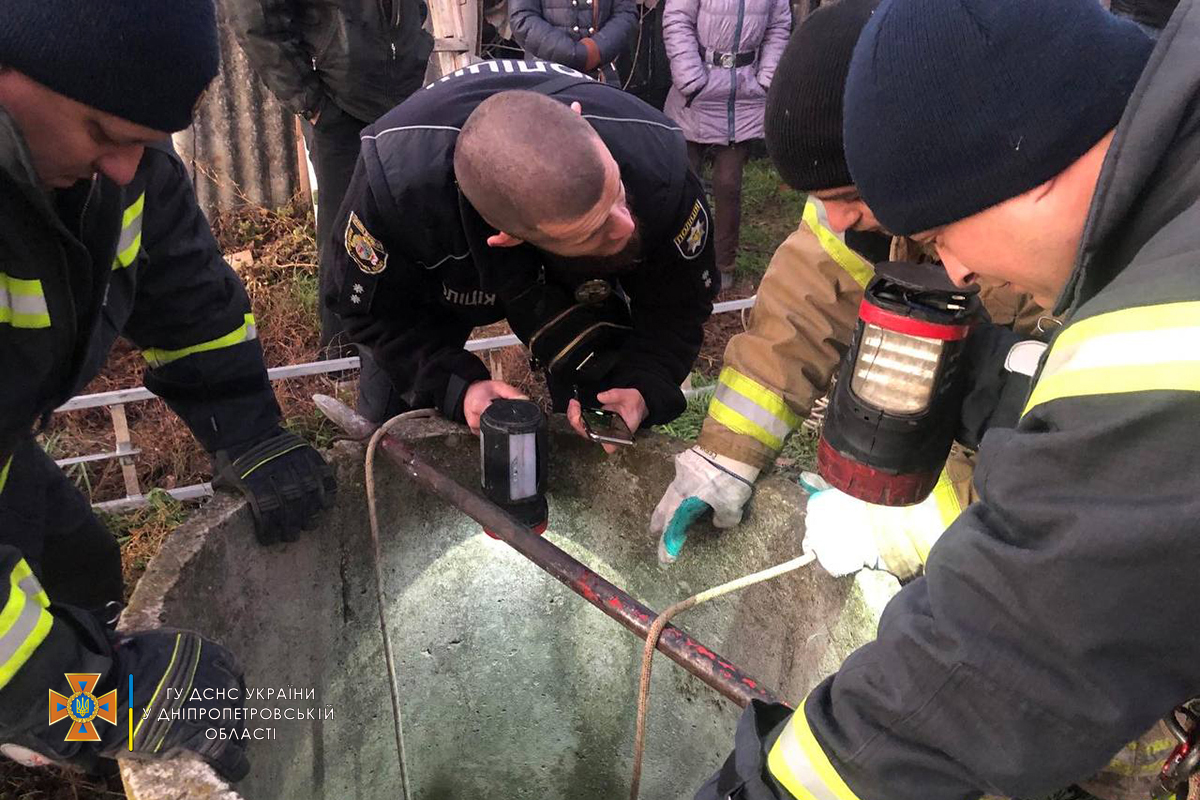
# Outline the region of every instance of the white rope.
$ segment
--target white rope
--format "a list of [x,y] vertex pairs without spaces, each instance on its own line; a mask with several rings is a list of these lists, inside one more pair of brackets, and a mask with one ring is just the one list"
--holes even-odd
[[775,566],[734,580],[701,592],[669,607],[657,617],[646,637],[640,676],[636,731],[635,735],[633,771],[631,782],[630,800],[638,800],[644,753],[646,722],[653,657],[662,631],[674,616],[697,605],[787,573],[811,563],[815,558],[815,553],[806,553],[801,556]]

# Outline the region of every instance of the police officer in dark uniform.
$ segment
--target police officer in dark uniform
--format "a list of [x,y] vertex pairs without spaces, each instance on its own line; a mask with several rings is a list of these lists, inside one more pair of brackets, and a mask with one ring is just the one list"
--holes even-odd
[[[214,8],[208,1],[168,7],[146,0],[101,7],[83,0],[50,4],[22,0],[8,4],[0,42],[0,375],[0,580],[6,588],[0,598],[0,753],[30,764],[57,762],[93,769],[120,751],[161,758],[182,749],[196,752],[233,780],[248,769],[237,732],[245,723],[228,714],[220,722],[183,707],[196,688],[213,714],[240,706],[241,673],[229,652],[192,632],[159,630],[115,634],[112,606],[123,598],[118,545],[80,494],[36,443],[31,432],[101,369],[118,334],[140,345],[149,365],[145,383],[182,417],[218,464],[217,481],[247,494],[263,542],[294,538],[334,492],[328,466],[309,444],[282,429],[245,290],[223,260],[179,159],[162,139],[188,125],[197,98],[216,73],[218,55]],[[129,743],[124,726],[99,725],[99,742],[64,741],[67,724],[49,725],[46,689],[66,690],[63,673],[97,674],[95,683],[69,688],[91,694],[100,710],[148,710]],[[223,729],[215,740],[204,736],[204,728]]]
[[632,96],[561,65],[497,60],[478,63],[448,76],[410,98],[363,132],[363,149],[334,233],[340,238],[337,293],[326,297],[344,319],[353,339],[370,347],[395,383],[394,403],[376,421],[412,407],[431,407],[474,428],[491,398],[517,396],[516,388],[489,379],[488,369],[463,346],[474,327],[504,320],[530,348],[534,364],[545,372],[555,405],[582,434],[577,398],[619,413],[630,428],[669,421],[686,407],[679,387],[693,364],[719,283],[709,234],[710,216],[699,180],[689,169],[683,135],[669,119]]

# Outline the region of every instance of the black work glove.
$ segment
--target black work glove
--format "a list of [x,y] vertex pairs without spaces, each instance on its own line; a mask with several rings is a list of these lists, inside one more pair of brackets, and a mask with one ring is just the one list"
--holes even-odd
[[959,427],[955,439],[968,448],[977,449],[987,431],[992,428],[1012,428],[1017,425],[1031,386],[1032,375],[1010,370],[1006,365],[1013,347],[1019,343],[1037,341],[1002,326],[988,323],[976,327],[969,336],[963,356],[966,360],[966,383]]
[[[781,800],[792,797],[770,774],[767,766],[768,754],[793,713],[787,706],[754,700],[745,709],[738,723],[735,735],[734,751],[730,754],[722,767],[695,795],[694,800]],[[794,713],[804,713],[802,706]]]
[[264,545],[282,541],[297,541],[301,529],[313,529],[318,511],[332,506],[336,493],[336,481],[332,469],[318,452],[302,438],[278,428],[272,435],[244,449],[239,448],[216,452],[216,475],[213,481],[214,488],[231,488],[240,492],[247,498],[253,514],[257,539]]
[[[227,649],[190,631],[157,629],[118,636],[113,643],[114,669],[120,707],[117,726],[104,726],[99,754],[112,758],[166,758],[187,750],[206,760],[226,781],[235,782],[247,776],[250,766],[245,754],[246,728],[243,711],[246,692],[242,671]],[[130,674],[133,678],[134,735],[131,754],[126,720],[129,706],[128,686]]]

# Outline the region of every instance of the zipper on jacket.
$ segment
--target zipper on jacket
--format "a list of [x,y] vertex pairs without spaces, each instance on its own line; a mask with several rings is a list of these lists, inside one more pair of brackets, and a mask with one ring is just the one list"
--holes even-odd
[[84,241],[84,231],[86,216],[91,202],[98,184],[98,173],[93,173],[90,183],[88,192],[85,196],[85,199],[80,212],[78,230],[78,238],[81,242]]
[[730,69],[731,88],[728,103],[727,114],[728,136],[728,143],[732,145],[735,141],[735,115],[738,73],[737,58],[736,54],[741,52],[741,40],[744,18],[745,0],[739,0],[738,7],[738,13],[735,31],[733,52],[734,52],[733,64]]
[[391,60],[394,61],[397,59],[397,46],[394,38],[400,27],[401,19],[400,4],[403,0],[380,0],[380,8],[382,16],[386,23],[390,24],[392,37],[390,42]]

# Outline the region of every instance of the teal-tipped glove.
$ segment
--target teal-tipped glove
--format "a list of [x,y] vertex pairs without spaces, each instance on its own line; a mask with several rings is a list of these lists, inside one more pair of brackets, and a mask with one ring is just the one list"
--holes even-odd
[[711,508],[714,527],[723,528],[734,527],[742,521],[744,507],[753,492],[753,478],[758,472],[751,466],[725,459],[694,447],[677,455],[675,459],[675,478],[667,489],[652,515],[650,529],[652,533],[661,534],[658,551],[660,563],[671,564],[677,559],[685,543],[690,526]]

